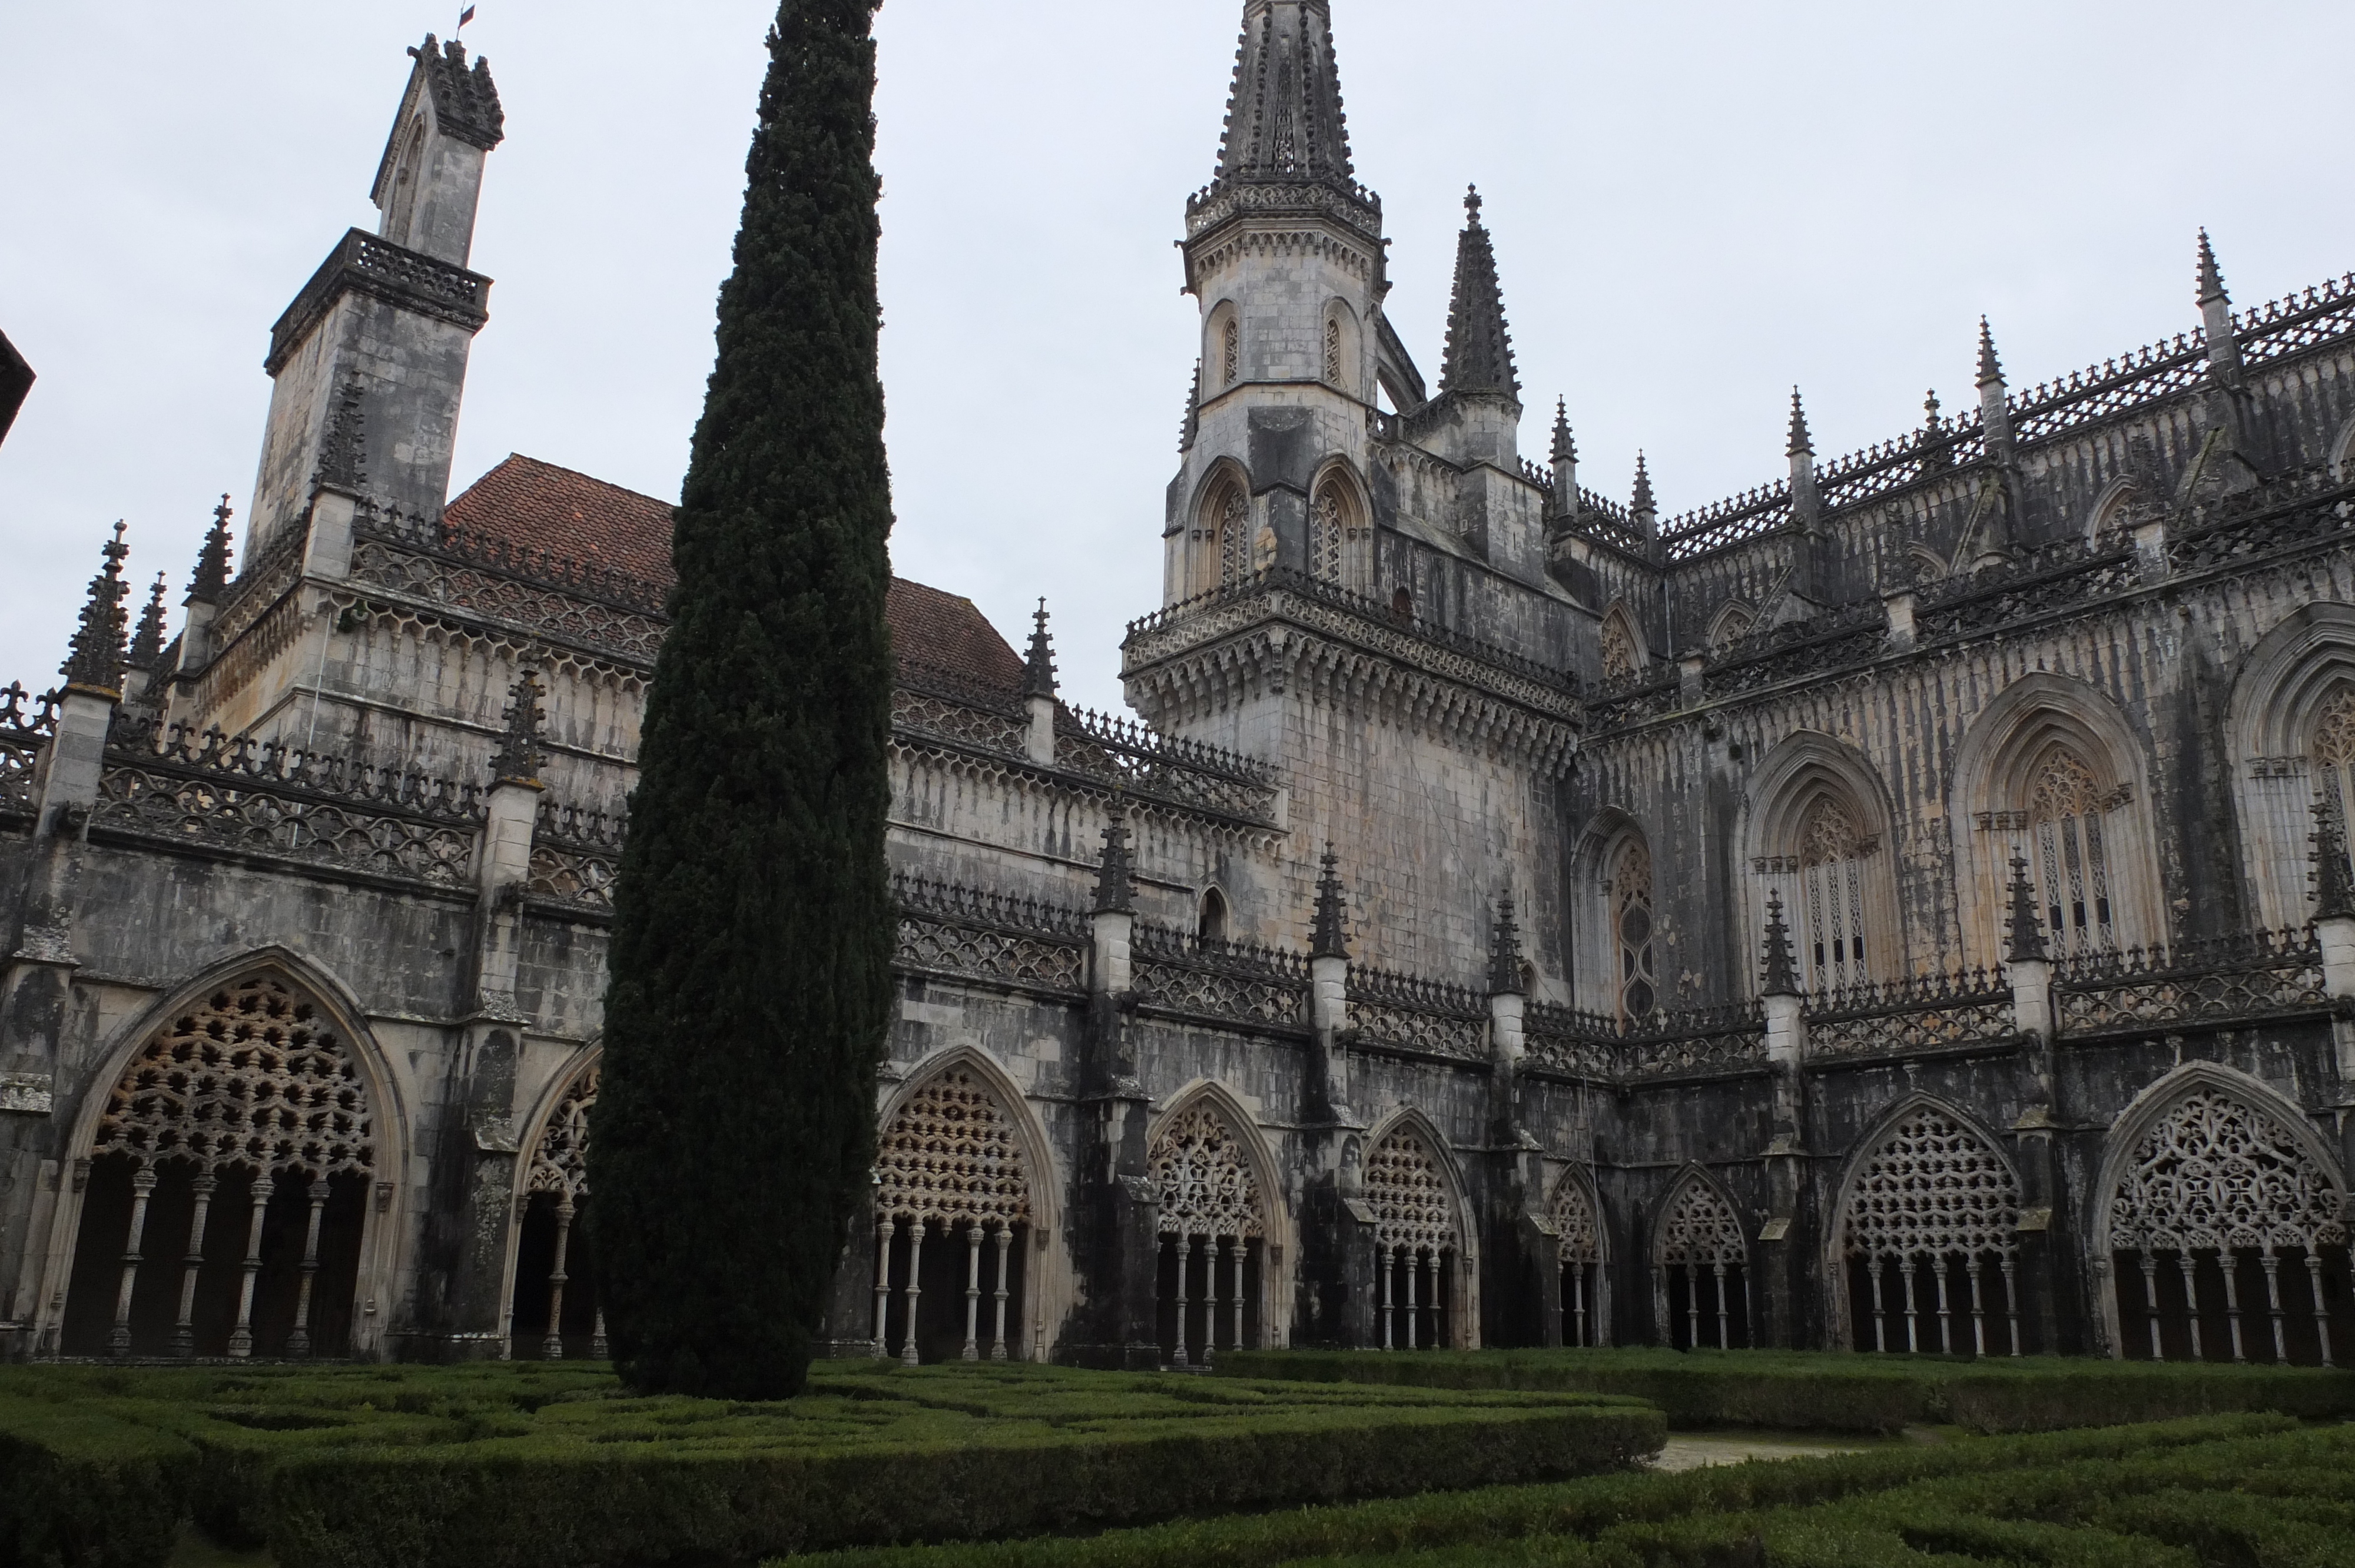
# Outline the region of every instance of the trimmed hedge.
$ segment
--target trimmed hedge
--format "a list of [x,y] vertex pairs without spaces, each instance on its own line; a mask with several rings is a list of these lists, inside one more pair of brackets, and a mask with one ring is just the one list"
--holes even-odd
[[1763,1462],[1669,1474],[1625,1475],[1112,1531],[1099,1536],[844,1552],[792,1561],[792,1568],[1262,1568],[1316,1563],[1360,1568],[1449,1568],[1527,1563],[1594,1568],[1775,1563],[1776,1568],[1859,1568],[1988,1561],[2129,1568],[2250,1563],[2343,1567],[2355,1560],[2355,1511],[2346,1477],[2355,1457],[2355,1426],[2307,1430],[2281,1416],[2257,1414],[1890,1448],[1837,1457]]
[[624,1396],[608,1373],[573,1369],[171,1369],[150,1372],[56,1367],[0,1371],[0,1427],[41,1484],[7,1488],[17,1554],[0,1568],[89,1563],[130,1568],[163,1563],[176,1521],[193,1517],[220,1541],[270,1546],[283,1568],[527,1568],[751,1561],[768,1553],[868,1542],[961,1539],[1127,1523],[1191,1511],[1230,1510],[1576,1475],[1635,1463],[1658,1451],[1666,1426],[1657,1412],[1625,1398],[1273,1383],[1015,1367],[816,1368],[809,1397],[783,1405]]
[[1452,1352],[1221,1351],[1216,1371],[1226,1376],[1398,1386],[1605,1393],[1640,1398],[1664,1409],[1673,1428],[1730,1425],[1887,1435],[1914,1425],[1957,1425],[1983,1434],[2026,1433],[2265,1410],[2312,1420],[2355,1417],[2355,1371],[2213,1363],[2167,1363],[2051,1357],[1968,1361],[1881,1354],[1592,1349]]

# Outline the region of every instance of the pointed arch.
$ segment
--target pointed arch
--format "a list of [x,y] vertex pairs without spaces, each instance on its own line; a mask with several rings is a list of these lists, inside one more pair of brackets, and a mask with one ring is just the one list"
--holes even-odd
[[1214,303],[1205,319],[1203,362],[1206,368],[1205,389],[1206,400],[1238,386],[1243,378],[1243,371],[1239,306],[1231,298]]
[[602,1044],[593,1041],[576,1049],[549,1078],[523,1124],[515,1170],[515,1223],[510,1228],[503,1292],[508,1354],[553,1360],[572,1352],[601,1361],[607,1353],[602,1305],[602,1288],[588,1229],[580,1220],[591,1196],[587,1168],[591,1117],[601,1088]]
[[1639,622],[1623,599],[1614,599],[1604,615],[1598,626],[1598,655],[1600,678],[1605,684],[1636,680],[1648,670],[1650,659]]
[[[1877,769],[1858,750],[1827,733],[1801,729],[1785,736],[1763,758],[1745,795],[1741,841],[1745,874],[1745,959],[1761,951],[1772,898],[1781,896],[1807,990],[1820,994],[1902,973],[1908,963],[1895,887],[1892,800]],[[1759,980],[1755,963],[1742,963],[1745,984],[1754,989]]]
[[1957,901],[1966,961],[1991,968],[2000,961],[2011,857],[2025,858],[2044,915],[2055,955],[2165,942],[2168,934],[2147,783],[2149,774],[2147,747],[2110,697],[2083,682],[2041,671],[2015,680],[1988,704],[1957,746],[1947,810],[1955,853]]
[[1589,1173],[1573,1165],[1566,1165],[1556,1177],[1547,1202],[1547,1215],[1555,1234],[1561,1272],[1561,1343],[1574,1347],[1590,1347],[1609,1343],[1608,1232],[1603,1222],[1601,1200]]
[[1199,487],[1188,533],[1189,594],[1198,595],[1243,582],[1253,572],[1253,505],[1249,474],[1232,459],[1220,459],[1211,466]]
[[1901,1100],[1859,1140],[1842,1175],[1826,1240],[1825,1279],[1838,1342],[1851,1350],[1960,1351],[1966,1342],[1977,1355],[2023,1353],[2017,1241],[2021,1193],[2018,1171],[1987,1127],[1948,1101],[1919,1093]]
[[1721,1183],[1698,1164],[1689,1164],[1671,1184],[1658,1212],[1652,1244],[1656,1327],[1661,1342],[1683,1350],[1705,1345],[1723,1349],[1749,1346],[1753,1341],[1746,1234],[1737,1206]]
[[1027,1097],[994,1057],[974,1045],[954,1045],[926,1057],[886,1097],[879,1122],[874,1198],[874,1316],[871,1354],[884,1356],[896,1336],[900,1360],[1045,1359],[1048,1330],[1070,1306],[1070,1265],[1054,1242],[1062,1233],[1051,1147]]
[[1650,988],[1657,1006],[1659,982],[1656,930],[1638,920],[1632,943],[1620,917],[1632,902],[1642,911],[1657,914],[1657,895],[1649,836],[1636,817],[1623,806],[1612,804],[1600,808],[1588,821],[1571,857],[1567,906],[1572,913],[1571,937],[1573,993],[1578,1005],[1605,1015],[1630,1016],[1628,990],[1638,980]]
[[2193,1061],[2174,1069],[2143,1090],[2113,1124],[2089,1201],[2087,1233],[2106,1347],[2114,1357],[2343,1362],[2355,1337],[2355,1310],[2349,1308],[2348,1181],[2334,1152],[2298,1107],[2263,1081],[2221,1063]]
[[1372,575],[1371,525],[1362,482],[1345,458],[1328,458],[1311,485],[1307,554],[1310,575],[1354,592],[1363,592]]
[[378,1350],[401,1249],[397,1201],[407,1186],[408,1117],[395,1074],[348,985],[311,959],[272,945],[220,959],[116,1027],[100,1051],[104,1065],[74,1116],[66,1148],[75,1180],[63,1183],[48,1225],[34,1340],[42,1353],[372,1355]]
[[1420,1111],[1404,1107],[1380,1121],[1367,1136],[1359,1187],[1371,1220],[1381,1347],[1385,1349],[1477,1348],[1477,1251],[1461,1179],[1437,1129]]
[[1286,1337],[1280,1305],[1289,1298],[1289,1221],[1277,1167],[1256,1122],[1235,1095],[1215,1081],[1199,1080],[1174,1096],[1147,1132],[1147,1166],[1159,1202],[1156,1218],[1161,1251],[1156,1275],[1161,1340],[1169,1365],[1200,1365],[1216,1349],[1278,1348]]
[[2085,539],[2095,541],[2124,524],[2129,510],[2144,500],[2145,488],[2140,479],[2132,474],[2124,474],[2111,481],[2099,493],[2086,514]]
[[1755,606],[1736,598],[1723,605],[1710,620],[1706,636],[1707,645],[1712,652],[1721,653],[1757,629],[1760,614]]
[[1203,889],[1198,903],[1197,918],[1197,937],[1202,942],[1225,942],[1231,937],[1231,913],[1229,903],[1221,890],[1214,884]]
[[2251,894],[2260,924],[2275,928],[2303,924],[2312,912],[2309,853],[2316,799],[2335,787],[2350,820],[2355,820],[2355,774],[2345,747],[2347,708],[2355,699],[2355,605],[2317,602],[2301,606],[2282,619],[2241,661],[2227,704],[2225,738]]
[[1348,302],[1337,296],[1327,302],[1320,344],[1320,378],[1350,397],[1363,399],[1365,387],[1363,333],[1358,315]]

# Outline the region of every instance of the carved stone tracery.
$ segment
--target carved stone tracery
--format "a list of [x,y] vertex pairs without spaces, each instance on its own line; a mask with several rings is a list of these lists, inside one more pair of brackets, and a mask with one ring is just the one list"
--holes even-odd
[[1746,1243],[1739,1219],[1722,1196],[1708,1182],[1696,1179],[1687,1181],[1673,1201],[1660,1231],[1657,1256],[1662,1266],[1702,1267],[1719,1265],[1732,1266],[1746,1262]]
[[1266,1225],[1264,1203],[1247,1153],[1225,1118],[1208,1104],[1196,1104],[1174,1119],[1153,1142],[1149,1162],[1159,1197],[1158,1231],[1163,1235],[1245,1240],[1264,1237]]
[[1565,1266],[1593,1265],[1601,1261],[1598,1226],[1591,1202],[1580,1181],[1566,1172],[1557,1181],[1548,1211],[1559,1239],[1559,1260]]
[[1364,1195],[1376,1214],[1377,1248],[1426,1249],[1435,1254],[1460,1250],[1460,1240],[1453,1192],[1439,1162],[1421,1136],[1412,1128],[1401,1128],[1385,1136],[1366,1157]]
[[2011,1253],[2016,1244],[2019,1195],[2016,1178],[1993,1149],[1976,1134],[1940,1111],[1925,1107],[1909,1114],[1892,1128],[1860,1171],[1848,1199],[1840,1239],[1851,1258],[1902,1259]]
[[553,1192],[576,1203],[589,1195],[586,1158],[589,1142],[589,1117],[598,1097],[602,1075],[602,1066],[591,1065],[569,1086],[537,1143],[526,1180],[526,1193]]
[[2343,1197],[2290,1128],[2219,1089],[2202,1086],[2173,1105],[2141,1138],[2111,1202],[2112,1245],[2116,1249],[2179,1253],[2249,1248],[2269,1252],[2345,1245],[2349,1235],[2341,1216]]
[[1027,1170],[1011,1119],[993,1094],[970,1069],[955,1065],[940,1072],[907,1099],[882,1135],[878,1159],[877,1213],[881,1217],[956,1224],[1003,1225],[1029,1223],[1032,1217]]

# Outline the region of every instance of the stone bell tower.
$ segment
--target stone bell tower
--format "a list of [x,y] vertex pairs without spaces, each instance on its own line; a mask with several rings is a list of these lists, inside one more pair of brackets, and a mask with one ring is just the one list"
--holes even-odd
[[274,381],[272,406],[253,493],[249,561],[263,556],[305,513],[317,488],[326,485],[411,514],[437,515],[446,497],[455,428],[472,338],[485,322],[490,280],[467,269],[485,157],[503,140],[503,111],[485,59],[468,63],[462,45],[428,37],[410,52],[415,62],[370,194],[381,215],[378,234],[349,230],[273,327],[265,366]]
[[1199,302],[1202,344],[1185,426],[1183,465],[1168,493],[1165,539],[1165,604],[1185,599],[1272,565],[1310,569],[1310,500],[1321,461],[1335,453],[1361,461],[1371,439],[1386,276],[1379,197],[1354,181],[1327,0],[1248,0],[1216,178],[1188,200],[1183,249],[1187,289]]

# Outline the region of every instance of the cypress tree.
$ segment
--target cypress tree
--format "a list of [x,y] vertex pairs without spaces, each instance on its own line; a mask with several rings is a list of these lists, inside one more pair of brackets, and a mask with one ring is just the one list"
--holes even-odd
[[615,895],[602,1085],[590,1139],[593,1224],[612,1346],[623,1378],[634,1389],[745,1399],[788,1398],[802,1389],[849,1220],[872,1164],[874,1083],[888,1022],[894,931],[884,857],[891,662],[885,618],[890,512],[878,362],[878,179],[872,164],[873,0],[783,0],[774,22],[732,272],[719,294],[716,362],[675,522],[671,623],[646,699],[638,780]]

